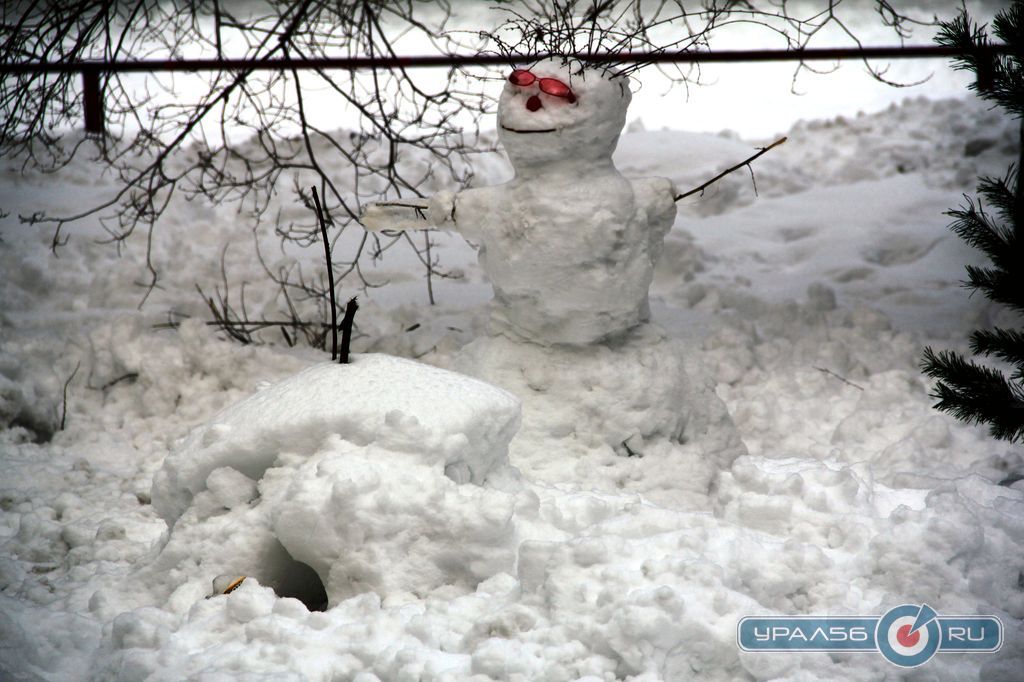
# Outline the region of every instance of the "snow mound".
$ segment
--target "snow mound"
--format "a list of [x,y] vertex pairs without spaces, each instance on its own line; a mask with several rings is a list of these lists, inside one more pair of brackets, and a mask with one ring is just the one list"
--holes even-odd
[[514,570],[517,543],[513,515],[518,503],[530,503],[507,459],[508,445],[519,424],[520,405],[513,395],[477,380],[407,360],[379,355],[362,355],[349,365],[319,364],[272,385],[225,410],[190,435],[167,459],[153,481],[152,504],[172,528],[156,558],[136,575],[138,584],[164,583],[172,608],[186,610],[208,591],[211,580],[222,574],[251,576],[281,596],[297,598],[313,611],[367,591],[426,593],[443,585],[460,584],[470,587],[498,573]]
[[[523,428],[511,444],[512,462],[533,480],[605,491],[633,491],[669,507],[702,507],[713,479],[746,450],[725,406],[697,364],[699,354],[654,325],[642,325],[617,342],[584,347],[524,345],[500,336],[479,338],[462,349],[454,361],[459,370],[506,388],[521,399],[524,412]],[[559,457],[551,457],[551,443],[558,443]]]
[[508,443],[518,427],[519,409],[516,397],[479,381],[401,358],[373,354],[357,356],[347,365],[328,363],[317,365],[264,389],[225,410],[191,433],[181,446],[169,455],[154,480],[152,499],[157,512],[172,526],[199,492],[207,489],[210,473],[227,466],[256,481],[284,452],[312,456],[332,435],[362,447],[373,443],[387,450],[417,453],[424,463],[440,466],[455,482],[483,483],[491,471],[505,463]]
[[[492,379],[524,398],[524,425],[509,445],[509,462],[523,472],[521,483],[492,469],[483,486],[454,483],[434,454],[349,440],[356,427],[294,436],[259,479],[222,464],[201,479],[171,534],[148,501],[152,479],[175,439],[229,405],[324,358],[312,349],[225,342],[201,322],[209,315],[192,286],[221,283],[221,252],[231,278],[245,279],[252,310],[263,311],[277,291],[247,248],[220,249],[226,242],[251,239],[253,216],[231,204],[175,203],[155,236],[152,253],[166,278],[138,313],[146,234],[138,232],[117,261],[100,224],[77,226],[58,261],[49,256],[52,232],[17,226],[17,216],[41,208],[70,211],[110,187],[84,158],[55,176],[23,177],[12,160],[1,184],[0,305],[0,425],[0,551],[0,679],[95,680],[269,679],[308,680],[879,680],[903,674],[878,654],[751,654],[736,647],[736,623],[748,615],[880,614],[897,604],[927,602],[941,613],[996,614],[1005,626],[1004,648],[993,654],[941,654],[907,675],[919,679],[1020,682],[1024,668],[1024,561],[1023,453],[937,411],[917,364],[925,343],[965,350],[969,332],[997,320],[996,311],[958,286],[975,252],[948,232],[943,214],[983,175],[1001,174],[1017,157],[1017,130],[1009,120],[997,124],[974,99],[943,103],[909,101],[893,111],[797,126],[787,143],[754,163],[760,197],[755,205],[749,174],[735,173],[680,210],[651,293],[653,317],[686,345],[682,359],[691,387],[710,374],[750,454],[722,469],[697,512],[652,504],[667,479],[689,483],[676,451],[694,446],[651,434],[632,458],[613,439],[622,424],[640,421],[642,378],[627,372],[613,345],[589,358],[531,348],[523,377],[496,370]],[[409,262],[381,266],[360,310],[358,349],[417,357],[451,368],[470,363],[455,351],[484,330],[490,287],[461,237],[438,234],[436,252],[464,277],[434,280],[437,306],[425,306],[422,280]],[[685,190],[749,155],[763,142],[662,131],[625,135],[615,162],[626,175],[668,177]],[[428,195],[447,186],[423,156],[401,155],[398,169]],[[508,180],[507,160],[488,152],[472,158],[477,183]],[[37,422],[60,415],[62,388],[80,359],[82,367],[67,389],[67,426],[44,443]],[[249,575],[230,595],[206,599],[216,575]],[[174,331],[153,329],[169,309],[193,316]],[[512,366],[493,339],[466,348]],[[604,422],[584,413],[601,400],[617,407]],[[648,422],[664,435],[683,410]],[[654,360],[664,375],[679,363],[664,352]],[[301,524],[290,512],[301,505],[311,511]],[[330,586],[329,611],[315,610]],[[542,358],[563,358],[556,374]],[[672,457],[656,460],[656,442]],[[331,561],[335,574],[312,570]]]

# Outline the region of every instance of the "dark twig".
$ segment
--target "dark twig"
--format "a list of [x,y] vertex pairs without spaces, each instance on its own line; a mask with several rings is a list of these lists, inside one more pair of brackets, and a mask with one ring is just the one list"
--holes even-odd
[[98,389],[101,391],[105,391],[122,382],[127,381],[135,381],[139,376],[139,372],[129,372],[105,383]]
[[[249,332],[275,327],[304,329],[319,327],[326,330],[330,325],[326,323],[309,321],[293,320],[278,321],[261,319],[257,320],[242,319],[232,320],[216,320],[203,322],[206,326],[251,328]],[[154,329],[175,329],[181,326],[179,321],[170,321],[154,325]]]
[[62,400],[61,417],[59,430],[63,431],[66,425],[67,411],[67,405],[68,389],[70,384],[77,374],[81,365],[80,360],[71,374],[64,383],[62,393]]
[[[316,187],[311,188],[316,212],[324,245],[329,291],[329,299],[331,311],[332,351],[332,361],[336,359],[338,354],[337,323],[337,308],[335,298],[335,287],[329,237],[325,219]],[[347,363],[347,359],[341,362]],[[346,319],[348,314],[346,309]]]
[[864,387],[852,382],[845,378],[826,368],[818,367],[815,366],[814,369],[831,376],[856,389],[863,391],[865,390]]
[[[788,138],[782,137],[771,144],[762,148],[755,154],[743,161],[729,168],[697,187],[675,197],[673,201],[677,201],[699,192],[703,192],[706,188],[718,181],[727,175],[745,166],[749,168],[752,162],[770,150],[786,142]],[[752,168],[751,173],[753,174]]]
[[635,451],[628,445],[628,438],[623,440],[621,444],[627,453],[627,457],[643,457],[642,453]]
[[349,300],[341,323],[342,339],[340,355],[339,360],[340,364],[349,364],[349,359],[350,344],[355,314],[358,308],[357,299],[358,298],[354,297]]
[[200,286],[196,283],[196,287],[214,318],[210,326],[216,326],[224,331],[230,336],[244,345],[252,343],[251,332],[236,321],[230,319],[234,312],[228,302],[227,295],[221,295],[218,288],[219,305],[212,296],[207,296]]

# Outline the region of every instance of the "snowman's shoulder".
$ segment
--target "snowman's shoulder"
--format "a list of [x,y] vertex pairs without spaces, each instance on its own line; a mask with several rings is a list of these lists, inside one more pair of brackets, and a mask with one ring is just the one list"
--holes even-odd
[[501,216],[507,213],[511,200],[504,185],[463,189],[457,192],[447,192],[436,195],[431,210],[431,217],[437,214],[439,222],[434,223],[442,229],[454,229],[473,244],[479,243],[482,238],[483,232]]
[[652,229],[654,234],[664,235],[674,222],[677,210],[675,199],[677,191],[673,182],[667,178],[651,177],[630,179],[634,194],[635,218],[645,223]]
[[664,201],[666,198],[673,201],[676,194],[676,188],[673,182],[667,178],[657,177],[644,177],[640,178],[630,178],[629,180],[633,187],[634,194],[639,202]]
[[500,208],[509,201],[509,192],[506,185],[497,185],[464,189],[456,193],[454,199],[457,212],[462,209],[464,213],[477,213]]

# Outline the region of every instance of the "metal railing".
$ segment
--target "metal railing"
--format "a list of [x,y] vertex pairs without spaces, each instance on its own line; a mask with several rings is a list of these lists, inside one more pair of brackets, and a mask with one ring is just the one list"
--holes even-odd
[[[462,55],[458,54],[403,56],[286,58],[258,60],[216,58],[206,59],[153,59],[126,61],[101,61],[0,63],[0,75],[55,73],[81,73],[83,78],[83,101],[86,132],[102,133],[104,128],[101,73],[203,72],[220,71],[251,72],[273,70],[314,69],[364,70],[369,69],[403,69],[494,65],[530,62],[561,55],[548,52],[511,56],[497,54]],[[934,45],[840,48],[809,48],[793,50],[732,50],[705,52],[690,51],[612,52],[573,55],[580,60],[594,64],[611,63],[625,64],[648,63],[720,63],[795,62],[886,59],[956,58],[966,54],[961,48]],[[992,63],[996,56],[1012,53],[1010,46],[998,44],[972,48],[968,53],[982,57],[980,64]],[[984,86],[993,73],[990,69],[980,68],[978,72],[979,85]]]

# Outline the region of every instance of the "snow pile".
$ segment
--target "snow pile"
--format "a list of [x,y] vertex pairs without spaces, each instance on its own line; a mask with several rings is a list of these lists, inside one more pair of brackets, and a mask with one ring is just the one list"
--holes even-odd
[[[1018,131],[991,121],[983,103],[913,101],[876,115],[796,125],[787,143],[754,163],[761,197],[736,173],[736,199],[691,198],[669,235],[650,295],[652,317],[666,332],[647,327],[579,354],[482,337],[491,288],[459,236],[436,235],[441,262],[458,264],[465,277],[434,282],[438,306],[425,306],[422,282],[385,264],[369,275],[395,283],[363,295],[354,349],[388,352],[475,374],[521,397],[523,425],[508,444],[508,462],[521,476],[504,476],[498,436],[478,450],[451,436],[477,423],[445,421],[462,398],[416,402],[417,427],[367,406],[367,420],[346,417],[342,386],[325,380],[324,402],[295,386],[285,402],[306,405],[286,416],[269,401],[254,420],[226,406],[272,395],[303,370],[317,375],[324,354],[280,345],[230,343],[195,319],[176,330],[154,329],[168,306],[198,314],[191,279],[219,282],[218,240],[250,238],[248,222],[229,207],[177,206],[152,246],[158,262],[177,262],[184,247],[191,267],[171,269],[141,314],[130,283],[144,268],[145,239],[128,243],[122,263],[77,231],[56,262],[48,254],[50,235],[4,219],[0,255],[5,308],[0,324],[0,373],[21,390],[9,401],[54,423],[68,376],[67,425],[48,441],[16,417],[0,438],[0,678],[49,680],[230,679],[488,681],[497,680],[870,680],[898,678],[1017,681],[1024,666],[1024,483],[1021,451],[935,411],[918,363],[923,345],[957,346],[992,314],[982,300],[968,298],[958,284],[975,253],[948,232],[943,213],[973,187],[975,172],[1002,173]],[[917,671],[901,671],[876,654],[741,653],[735,641],[738,619],[755,614],[879,615],[897,604],[922,602],[946,614],[994,614],[1005,624],[1004,648],[993,654],[938,654]],[[683,189],[750,155],[757,142],[661,130],[627,133],[615,157],[624,174],[666,176]],[[208,422],[210,443],[194,453],[256,454],[269,464],[261,476],[214,458],[170,487],[165,509],[185,508],[172,530],[149,502],[151,481],[176,441]],[[15,216],[34,200],[58,205],[104,189],[90,165],[81,161],[58,192],[44,180],[10,175],[0,194]],[[252,301],[269,302],[273,290],[240,246],[226,254],[230,276],[247,280]],[[717,475],[686,479],[704,438],[724,445]],[[494,465],[481,485],[455,482],[444,471],[450,457],[471,467]],[[207,599],[213,576],[248,572],[241,559],[258,568],[232,593]],[[491,387],[480,405],[492,405],[494,435],[516,400]],[[508,169],[493,155],[482,155],[479,183],[507,180]],[[230,432],[217,433],[218,413],[232,416]]]
[[374,444],[398,451],[417,450],[428,466],[438,465],[454,482],[483,484],[491,472],[507,464],[507,446],[518,425],[518,406],[515,398],[484,384],[429,366],[390,356],[368,355],[355,357],[348,365],[331,364],[317,365],[263,390],[218,414],[212,421],[196,429],[181,447],[169,456],[154,481],[153,502],[160,515],[172,524],[202,489],[210,472],[219,467],[233,467],[253,480],[260,478],[282,451],[308,455],[316,451],[333,434],[358,445]]
[[[673,507],[704,507],[712,481],[746,450],[725,406],[695,360],[695,349],[669,337],[655,325],[641,325],[618,341],[584,347],[558,346],[547,347],[517,342],[501,336],[479,338],[461,349],[454,359],[456,368],[516,393],[524,407],[523,427],[512,443],[512,456],[537,481],[581,490],[634,491],[657,503]],[[560,456],[551,456],[552,447]]]
[[[422,593],[452,582],[465,581],[469,586],[514,566],[515,532],[512,516],[519,484],[507,458],[508,444],[519,423],[519,403],[512,395],[476,380],[408,360],[378,355],[363,355],[346,365],[319,364],[262,390],[227,409],[196,430],[166,460],[153,481],[152,504],[171,527],[170,539],[153,566],[142,573],[171,572],[180,584],[171,602],[189,605],[217,574],[251,575],[283,594],[315,605],[308,566],[320,578],[332,605],[365,591]],[[484,488],[498,484],[510,492]]]

